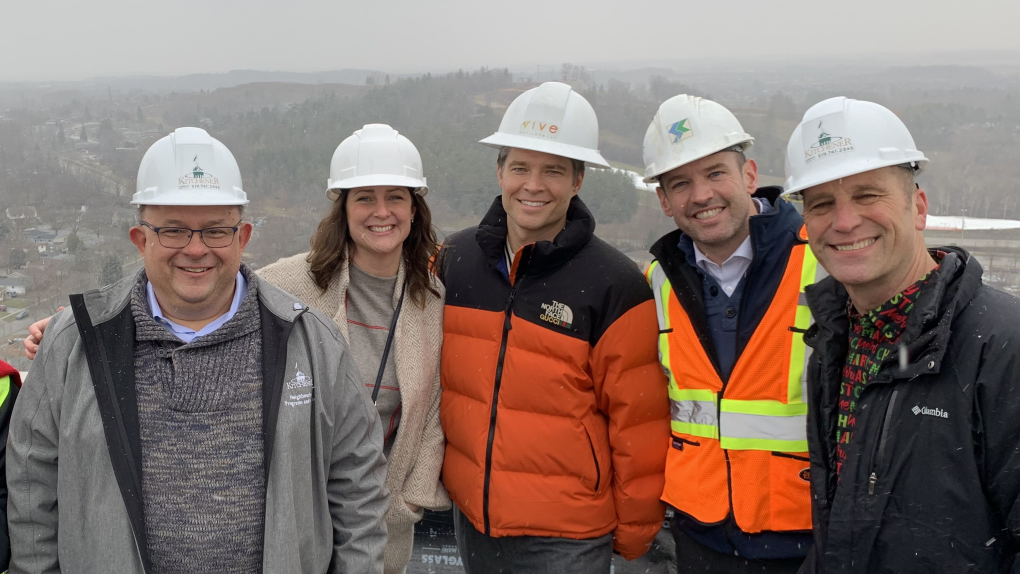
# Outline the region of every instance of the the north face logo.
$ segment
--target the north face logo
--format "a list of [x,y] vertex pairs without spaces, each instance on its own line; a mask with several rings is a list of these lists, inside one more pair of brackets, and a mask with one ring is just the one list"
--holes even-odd
[[922,415],[933,416],[948,419],[948,412],[944,411],[940,408],[930,409],[932,408],[918,406],[914,406],[911,410],[915,415]]
[[541,320],[552,323],[565,328],[570,329],[573,321],[573,314],[571,309],[563,303],[554,301],[550,304],[545,302],[541,306],[544,312],[540,317]]

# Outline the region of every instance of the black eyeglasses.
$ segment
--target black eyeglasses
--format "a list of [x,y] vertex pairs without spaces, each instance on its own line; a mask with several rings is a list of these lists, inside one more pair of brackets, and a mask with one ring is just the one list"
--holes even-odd
[[234,237],[240,226],[220,227],[213,227],[201,229],[191,229],[179,227],[155,227],[146,222],[142,222],[138,225],[147,227],[156,233],[160,244],[165,248],[178,249],[186,247],[190,242],[195,233],[199,233],[201,239],[206,246],[212,248],[219,248],[226,247],[232,244]]

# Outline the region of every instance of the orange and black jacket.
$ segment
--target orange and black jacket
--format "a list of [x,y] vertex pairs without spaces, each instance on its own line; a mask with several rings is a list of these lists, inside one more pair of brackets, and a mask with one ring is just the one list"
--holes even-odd
[[615,533],[614,549],[629,560],[644,554],[662,524],[665,508],[659,500],[663,488],[665,457],[670,438],[667,386],[657,359],[657,324],[653,297],[640,270],[626,256],[594,236],[594,219],[579,197],[571,200],[566,227],[552,240],[522,246],[508,270],[505,257],[506,215],[498,196],[479,226],[453,234],[445,241],[436,264],[447,289],[441,374],[443,390],[441,417],[447,441],[442,480],[454,502],[477,529],[490,536],[542,536],[584,539]]

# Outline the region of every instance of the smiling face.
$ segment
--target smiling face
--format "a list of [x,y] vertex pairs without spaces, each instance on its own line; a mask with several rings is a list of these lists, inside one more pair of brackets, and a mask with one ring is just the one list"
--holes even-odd
[[803,190],[804,216],[811,248],[822,265],[831,275],[846,286],[859,311],[865,312],[877,307],[921,277],[935,265],[926,250],[922,232],[925,226],[928,207],[925,191],[907,188],[901,167],[888,167],[850,176]]
[[364,271],[393,268],[395,274],[401,256],[403,243],[410,233],[412,219],[415,212],[412,199],[412,193],[407,187],[389,186],[354,188],[345,194],[348,233],[354,244],[352,258]]
[[699,250],[719,265],[734,252],[749,234],[749,217],[756,213],[751,196],[757,190],[757,169],[754,160],[747,160],[741,165],[739,152],[722,151],[674,169],[660,176],[657,192],[663,212],[672,218],[678,227],[693,240]]
[[238,208],[234,206],[146,206],[143,213],[144,221],[155,227],[179,227],[191,229],[203,229],[211,227],[240,227],[231,244],[225,247],[208,248],[196,232],[187,246],[178,249],[162,247],[155,232],[145,226],[133,226],[129,232],[130,238],[143,257],[146,274],[162,310],[167,316],[180,322],[194,322],[211,321],[228,310],[234,294],[234,283],[240,266],[242,253],[251,235],[252,225],[242,221]]
[[577,194],[583,180],[584,173],[575,174],[572,161],[568,158],[535,151],[514,148],[509,151],[503,166],[496,171],[502,194],[502,204],[508,216],[508,230],[512,247],[517,248],[521,244],[554,239],[566,223],[566,216],[571,199]]

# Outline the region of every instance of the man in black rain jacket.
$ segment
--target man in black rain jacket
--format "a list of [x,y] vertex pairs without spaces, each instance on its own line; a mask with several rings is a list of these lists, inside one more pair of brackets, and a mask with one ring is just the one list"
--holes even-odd
[[810,108],[791,138],[787,155],[787,194],[802,194],[804,219],[811,249],[831,276],[804,290],[814,321],[803,339],[814,350],[808,368],[808,432],[815,546],[801,573],[844,573],[949,574],[1009,572],[1020,542],[1020,300],[984,285],[980,263],[961,248],[927,249],[923,235],[928,211],[927,195],[913,180],[928,162],[899,118],[879,104],[834,97]]
[[839,477],[835,471],[837,410],[849,335],[846,289],[831,277],[808,289],[807,299],[817,323],[804,339],[816,351],[809,372],[809,436],[816,549],[816,572],[981,573],[1009,571],[1020,537],[1020,300],[981,284],[982,268],[965,250],[947,249],[938,271],[920,292],[901,339],[907,354],[907,367],[901,370],[898,356],[886,361],[865,387],[856,403],[856,429]]

